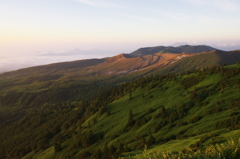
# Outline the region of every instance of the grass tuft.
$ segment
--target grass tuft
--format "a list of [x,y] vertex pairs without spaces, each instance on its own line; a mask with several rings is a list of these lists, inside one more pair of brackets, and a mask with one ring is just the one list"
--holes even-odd
[[184,151],[174,152],[169,151],[165,152],[155,151],[151,151],[150,153],[145,150],[144,151],[142,155],[137,155],[133,158],[142,159],[142,158],[149,159],[207,159],[239,159],[240,155],[240,137],[238,140],[234,140],[232,139],[227,141],[227,142],[220,144],[211,145],[204,149],[200,149],[194,150],[188,147]]

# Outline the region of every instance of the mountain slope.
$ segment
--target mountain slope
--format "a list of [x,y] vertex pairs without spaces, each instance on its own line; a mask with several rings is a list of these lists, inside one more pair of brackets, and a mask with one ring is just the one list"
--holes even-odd
[[167,66],[179,60],[184,57],[191,56],[190,54],[162,54],[158,54],[148,55],[136,57],[132,57],[127,54],[122,54],[112,57],[108,59],[104,62],[96,66],[91,67],[91,72],[96,72],[104,74],[117,74],[115,75],[122,74],[127,74],[136,71],[140,72],[141,71],[148,69],[159,68],[159,69]]
[[141,48],[131,53],[130,55],[137,56],[142,56],[151,54],[160,53],[192,53],[197,53],[208,52],[216,49],[209,46],[203,45],[192,46],[188,45],[181,45],[183,46],[174,47],[170,46],[168,47],[164,46],[160,46],[152,47]]
[[[197,62],[200,58],[200,61],[194,65],[190,64],[186,64],[186,68],[191,67],[193,68],[210,66],[222,64],[231,64],[236,63],[239,59],[239,51],[226,52],[220,51],[216,51],[196,53],[201,51],[208,50],[212,50],[213,48],[206,46],[202,45],[196,46],[191,46],[186,45],[173,48],[175,47],[163,47],[165,46],[150,48],[143,48],[142,51],[143,56],[136,57],[131,55],[135,53],[127,54],[122,54],[112,57],[104,59],[100,59],[80,60],[78,61],[53,64],[43,66],[33,67],[7,73],[1,74],[0,78],[9,79],[13,78],[35,76],[36,78],[40,75],[48,76],[49,74],[59,76],[58,80],[61,77],[69,79],[80,77],[83,79],[93,78],[95,76],[113,74],[111,75],[126,74],[131,73],[135,71],[146,69],[152,68],[160,69],[164,67],[168,66],[178,61],[182,61],[187,59],[183,57],[195,56],[199,54],[205,54],[195,57],[189,58],[185,61],[195,61]],[[164,52],[166,52],[162,50],[165,48],[172,48],[176,49],[180,53],[171,54],[173,53],[155,53],[160,51],[154,51],[149,54],[149,50],[161,50]],[[186,69],[179,68],[183,71]],[[40,77],[40,81],[43,77]]]
[[157,71],[157,72],[161,74],[172,73],[179,73],[183,71],[193,70],[196,69],[200,69],[205,67],[209,67],[222,65],[226,64],[229,65],[234,64],[240,61],[240,51],[224,52],[226,51],[224,51],[215,50],[210,52],[194,55],[196,56],[187,57],[182,59],[175,63],[167,67]]
[[[240,129],[240,110],[239,103],[240,85],[239,81],[240,66],[236,65],[225,67],[213,67],[199,71],[189,72],[180,76],[170,75],[142,78],[119,87],[119,89],[114,89],[109,97],[104,95],[97,98],[106,101],[111,98],[115,99],[107,105],[94,105],[93,103],[87,104],[88,110],[98,109],[94,111],[86,111],[84,122],[77,122],[77,125],[73,123],[66,129],[62,129],[61,134],[69,137],[61,140],[60,145],[61,149],[56,153],[53,148],[47,149],[44,154],[51,150],[51,154],[55,154],[55,158],[62,158],[67,157],[72,158],[76,157],[83,158],[108,158],[113,155],[113,158],[135,156],[135,154],[142,153],[146,144],[149,152],[160,147],[164,149],[161,151],[168,151],[165,147],[172,146],[172,151],[185,151],[186,146],[190,147],[194,150],[199,149],[211,144],[220,143],[224,143],[229,139],[227,134],[232,134],[231,139],[238,139],[240,132],[236,130]],[[28,158],[35,154],[29,154]]]
[[87,60],[81,60],[69,62],[64,62],[52,64],[46,65],[38,66],[22,69],[15,71],[8,72],[6,73],[0,74],[0,78],[7,78],[13,76],[14,76],[14,78],[18,77],[27,76],[31,76],[37,74],[50,74],[59,73],[64,71],[73,70],[80,70],[83,68],[88,67],[99,64],[105,61],[105,59],[89,59]]
[[[72,100],[81,100],[86,99],[86,90],[88,95],[87,98],[91,98],[98,93],[99,88],[108,87],[109,84],[119,84],[119,83],[135,79],[149,74],[158,73],[158,74],[175,73],[211,66],[227,64],[234,64],[240,60],[240,51],[235,51],[227,52],[216,50],[215,51],[191,54],[184,53],[178,54],[162,53],[158,53],[151,55],[142,56],[138,57],[134,57],[129,54],[122,54],[106,59],[96,59],[84,60],[34,67],[6,73],[0,75],[0,85],[1,91],[0,100],[5,104],[16,103],[26,104],[25,96],[31,96],[33,102],[32,105],[38,105],[35,103],[43,103],[47,101],[53,103],[59,100],[64,101],[69,99]],[[47,98],[42,97],[45,101],[40,101],[40,99],[33,100],[40,94],[44,97],[47,93]],[[10,100],[13,93],[16,98],[14,100]],[[78,95],[72,95],[78,91]],[[5,101],[10,101],[10,103]]]
[[73,62],[69,62],[29,68],[2,74],[0,76],[0,105],[5,106],[7,110],[9,105],[39,106],[44,103],[49,103],[64,102],[68,100],[80,101],[91,98],[98,94],[99,90],[105,89],[112,84],[119,84],[123,82],[132,80],[150,74],[157,74],[178,73],[199,68],[209,67],[217,65],[230,64],[234,64],[240,60],[240,51],[236,51],[226,52],[217,50],[212,52],[189,54],[174,54],[160,53],[138,57],[133,57],[128,54],[121,54],[114,57],[103,59],[82,60]]
[[[218,97],[231,99],[232,101],[225,100],[227,103],[238,102],[236,96],[238,92],[238,77],[234,74],[239,73],[238,66],[232,66],[233,73],[226,68],[218,67],[210,69],[205,68],[217,65],[236,63],[240,60],[240,51],[234,51],[227,52],[216,50],[209,52],[189,54],[185,53],[178,54],[162,53],[158,53],[139,57],[128,54],[121,54],[111,58],[84,60],[29,68],[11,72],[0,75],[0,130],[1,136],[0,143],[0,156],[9,155],[9,158],[18,158],[23,156],[30,151],[35,155],[34,151],[41,152],[47,149],[56,155],[52,146],[54,146],[57,152],[63,149],[62,153],[58,154],[63,158],[69,155],[89,155],[87,152],[94,153],[97,148],[102,152],[101,146],[103,146],[107,143],[112,142],[115,148],[119,148],[118,141],[126,141],[128,146],[126,152],[143,148],[135,146],[148,138],[147,137],[141,138],[148,131],[155,131],[150,129],[146,124],[153,116],[157,115],[157,109],[165,105],[167,109],[174,105],[178,106],[182,101],[184,112],[186,105],[193,107],[188,94],[194,90],[193,86],[196,87],[196,93],[205,98],[201,91],[206,92],[214,90],[218,91]],[[158,138],[159,143],[169,141],[170,137],[164,135],[168,129],[160,130],[163,128],[155,125],[157,121],[151,121],[149,126],[156,126],[156,131],[159,130],[159,135],[164,137],[163,141]],[[208,105],[207,109],[211,107],[208,103],[217,104],[207,99],[202,102],[202,98],[198,98],[194,102],[194,113],[199,109],[195,105]],[[129,110],[131,106],[134,119],[130,124],[136,125],[136,130],[129,127],[125,127],[128,119],[126,113],[131,114]],[[187,74],[177,77],[176,75],[167,73],[179,73],[183,71],[193,70],[197,68],[202,68],[191,75]],[[152,75],[133,82],[129,81],[140,78],[147,75]],[[128,141],[131,134],[136,134],[132,141]],[[113,128],[109,120],[119,126]],[[123,151],[118,149],[119,153],[113,153],[119,156]],[[124,82],[130,82],[117,87],[115,86]],[[192,113],[186,120],[197,115]],[[224,96],[220,94],[224,87]],[[215,94],[209,94],[213,100]],[[225,107],[226,103],[218,101]],[[196,134],[186,133],[186,135],[198,135]],[[160,120],[165,127],[165,121]],[[163,74],[169,74],[164,76],[158,76]],[[191,76],[196,76],[196,78],[191,78]],[[197,87],[202,87],[199,91]],[[94,143],[99,140],[99,144]],[[123,122],[116,123],[119,120]],[[104,138],[105,134],[108,139]],[[157,75],[155,79],[153,75]],[[215,70],[216,75],[213,75]],[[158,86],[160,90],[158,93]],[[100,122],[97,120],[104,120]],[[79,151],[80,154],[75,153]]]

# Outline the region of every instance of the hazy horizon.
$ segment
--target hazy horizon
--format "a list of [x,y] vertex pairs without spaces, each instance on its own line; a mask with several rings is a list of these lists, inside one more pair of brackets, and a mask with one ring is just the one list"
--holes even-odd
[[[64,52],[57,53],[55,52],[49,52],[45,54],[32,55],[24,56],[1,56],[0,71],[0,73],[2,73],[28,67],[36,66],[49,64],[63,62],[67,62],[86,59],[98,58],[102,58],[109,57],[117,55],[121,53],[130,53],[138,49],[139,48],[133,49],[135,50],[124,51],[102,50],[98,49],[86,50],[82,50],[78,48],[75,48],[75,49]],[[240,47],[232,46],[227,48],[223,47],[215,47],[213,48],[224,50],[234,50],[235,48],[240,48]],[[179,42],[171,45],[165,45],[168,46],[176,46],[185,45],[185,44],[189,45],[191,44]],[[144,46],[147,47],[152,47],[150,46]],[[198,44],[201,45],[203,44]]]
[[[129,53],[141,47],[159,46],[160,45],[169,46],[178,43],[186,43],[192,45],[207,45],[224,50],[229,50],[240,49],[240,34],[239,30],[240,26],[240,2],[236,0],[151,0],[147,1],[137,0],[130,1],[124,0],[36,0],[8,0],[6,1],[0,1],[0,17],[1,21],[0,30],[0,72],[5,69],[12,68],[16,69],[26,67],[51,63],[92,58],[100,58],[108,56],[113,56],[120,53]],[[52,53],[57,54],[70,52],[75,49],[86,50],[107,50],[106,54],[101,52],[97,53],[83,53],[77,56],[70,55],[64,57],[54,56],[56,57],[38,56],[39,55]]]

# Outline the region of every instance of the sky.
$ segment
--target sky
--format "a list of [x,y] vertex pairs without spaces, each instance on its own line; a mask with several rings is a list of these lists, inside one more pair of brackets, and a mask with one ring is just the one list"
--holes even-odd
[[[183,43],[194,45],[204,44],[225,50],[240,49],[240,0],[0,0],[0,69],[16,65],[22,65],[26,66],[43,64],[55,62],[89,58],[98,58],[115,55],[121,53],[128,53],[142,47],[166,45],[166,46]],[[78,55],[60,56],[50,56],[50,53],[62,55],[77,49],[83,50]],[[48,54],[49,56],[38,56]],[[95,50],[95,53],[88,50]],[[101,53],[105,50],[106,54]]]

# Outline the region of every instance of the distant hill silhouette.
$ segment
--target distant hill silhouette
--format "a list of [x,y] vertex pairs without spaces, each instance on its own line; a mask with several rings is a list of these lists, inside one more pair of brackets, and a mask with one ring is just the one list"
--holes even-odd
[[[240,100],[239,95],[240,83],[239,79],[240,69],[240,51],[228,51],[214,50],[207,52],[193,53],[208,47],[181,46],[176,48],[172,47],[165,47],[162,52],[171,50],[174,53],[157,53],[140,56],[132,56],[128,54],[120,54],[111,58],[82,60],[28,68],[6,73],[0,75],[0,159],[9,158],[13,159],[42,158],[57,159],[62,158],[118,158],[132,156],[138,158],[148,158],[162,154],[162,152],[153,152],[156,150],[167,151],[173,155],[194,153],[210,145],[210,149],[204,150],[204,155],[211,149],[210,157],[216,158],[225,151],[226,157],[236,159],[239,154],[239,141],[234,148],[228,148],[238,140],[240,132]],[[215,146],[218,150],[214,157],[211,153],[215,152],[213,144],[222,144]],[[235,65],[221,66],[226,63]],[[224,142],[229,144],[226,146],[222,146]],[[228,142],[230,136],[232,141]]]
[[[195,53],[199,50],[214,49],[207,46],[186,46],[175,47],[166,47],[162,46],[157,48],[165,48],[165,50],[170,48],[187,52],[196,52],[194,53],[157,53],[149,55],[150,47],[147,52],[142,52],[143,56],[138,56],[130,54],[121,54],[112,57],[100,59],[92,59],[69,62],[65,62],[33,67],[22,69],[15,71],[0,74],[0,79],[4,79],[8,84],[13,79],[18,80],[24,83],[31,84],[35,82],[48,81],[67,84],[68,83],[76,83],[80,78],[82,83],[104,83],[108,81],[107,83],[119,83],[134,79],[151,74],[159,74],[178,73],[199,68],[203,68],[228,64],[234,64],[240,61],[240,50],[230,51],[213,50],[208,52]],[[9,85],[3,82],[4,87]],[[155,50],[156,52],[156,47],[151,49]]]
[[195,53],[208,52],[213,50],[217,50],[215,48],[205,45],[199,45],[195,46],[187,45],[184,45],[176,47],[170,46],[163,46],[149,47],[141,48],[131,53],[130,54],[130,55],[135,56],[142,56],[151,54],[160,53]]
[[[15,77],[26,77],[35,76],[37,77],[44,73],[44,77],[49,75],[59,75],[56,77],[64,77],[70,79],[77,79],[80,77],[84,80],[89,80],[89,78],[93,78],[95,80],[101,76],[102,78],[107,79],[111,76],[117,76],[117,79],[122,78],[118,75],[125,75],[125,78],[129,74],[135,74],[134,77],[140,77],[147,74],[156,72],[161,74],[165,74],[171,72],[179,72],[196,69],[196,68],[207,67],[226,64],[234,64],[240,61],[240,51],[238,50],[226,52],[226,51],[217,50],[209,46],[202,45],[196,46],[185,45],[177,47],[168,47],[164,46],[141,48],[132,53],[128,54],[120,54],[112,57],[100,59],[95,59],[81,60],[70,62],[65,62],[33,67],[28,68],[10,72],[0,75],[0,78],[5,77],[7,78],[11,76]],[[125,80],[123,77],[123,81]]]

